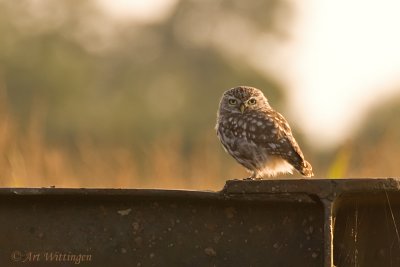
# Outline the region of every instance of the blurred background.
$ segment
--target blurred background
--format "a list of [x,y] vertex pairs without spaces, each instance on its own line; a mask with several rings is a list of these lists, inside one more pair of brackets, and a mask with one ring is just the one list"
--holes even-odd
[[221,189],[227,179],[246,177],[247,173],[224,152],[216,137],[214,127],[219,98],[225,90],[238,85],[248,85],[262,89],[273,107],[282,113],[290,123],[307,159],[312,163],[317,178],[395,176],[400,173],[398,158],[400,143],[400,37],[398,33],[400,5],[397,1],[263,0],[150,0],[86,0],[30,0],[12,1],[0,0],[0,186],[35,187],[117,187],[144,188]]

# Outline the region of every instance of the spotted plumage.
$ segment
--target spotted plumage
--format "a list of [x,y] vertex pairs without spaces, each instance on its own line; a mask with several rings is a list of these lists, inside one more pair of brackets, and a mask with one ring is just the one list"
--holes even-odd
[[313,176],[312,167],[304,158],[303,154],[292,134],[291,129],[284,117],[270,106],[267,99],[261,91],[252,87],[240,86],[226,91],[222,96],[217,116],[217,122],[216,127],[217,135],[226,151],[242,165],[252,173],[251,178],[261,178],[274,176],[280,173],[292,173],[293,168],[304,176],[309,177]]

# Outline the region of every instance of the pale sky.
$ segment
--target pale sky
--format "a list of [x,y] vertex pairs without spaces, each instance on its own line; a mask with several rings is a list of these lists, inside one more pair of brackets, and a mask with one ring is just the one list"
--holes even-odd
[[318,142],[321,146],[327,145],[326,140],[334,144],[347,138],[351,131],[356,130],[369,108],[400,93],[400,1],[394,0],[305,0],[298,6],[299,14],[297,25],[294,29],[295,37],[291,44],[293,58],[291,62],[286,62],[288,71],[281,74],[287,77],[287,87],[291,90],[292,96],[290,100],[292,113],[304,127],[305,135],[313,142]]
[[[400,93],[400,0],[310,0],[294,1],[295,15],[292,25],[290,42],[277,46],[274,51],[264,49],[261,41],[251,62],[268,73],[274,73],[289,91],[289,107],[290,123],[301,127],[307,139],[318,147],[329,147],[338,144],[347,138],[357,128],[370,107]],[[149,1],[135,0],[98,0],[111,13],[123,19],[128,18],[152,21],[162,18],[167,15],[177,0],[153,0]],[[270,62],[274,59],[270,65],[264,62]]]

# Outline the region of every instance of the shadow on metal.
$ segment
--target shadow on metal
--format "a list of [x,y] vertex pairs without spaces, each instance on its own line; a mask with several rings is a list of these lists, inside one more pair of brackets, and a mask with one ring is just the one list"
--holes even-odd
[[366,195],[365,193],[345,194],[338,198],[334,208],[335,212],[334,233],[334,261],[337,266],[400,266],[400,238],[399,234],[400,220],[400,193],[390,192],[375,192],[377,193]]
[[400,266],[400,239],[398,227],[400,227],[400,200],[399,181],[394,179],[347,179],[339,180],[317,179],[297,180],[244,181],[238,180],[227,181],[225,188],[219,192],[208,192],[164,190],[109,189],[0,189],[0,266],[113,266],[334,266]]

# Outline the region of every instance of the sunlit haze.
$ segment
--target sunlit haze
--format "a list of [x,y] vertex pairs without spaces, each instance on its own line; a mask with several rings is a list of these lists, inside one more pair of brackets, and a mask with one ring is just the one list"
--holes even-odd
[[139,0],[115,0],[111,1],[107,0],[97,0],[105,10],[117,18],[122,19],[134,19],[145,22],[149,21],[153,22],[163,18],[163,17],[167,15],[171,8],[176,4],[177,0],[151,0],[147,1]]
[[[380,103],[399,91],[400,85],[400,36],[397,29],[400,24],[400,2],[394,0],[388,1],[370,1],[354,0],[350,1],[308,0],[306,1],[293,1],[295,18],[291,20],[291,35],[288,42],[283,44],[273,51],[262,51],[262,41],[260,49],[256,49],[254,64],[268,72],[273,72],[289,91],[289,118],[300,126],[309,140],[319,147],[329,147],[344,141],[352,131],[356,130],[370,107]],[[134,17],[143,21],[153,21],[165,16],[176,0],[130,1],[125,0],[113,1],[98,0],[116,17]],[[273,59],[272,64],[266,65],[266,58]]]
[[288,79],[288,86],[292,92],[291,102],[293,113],[304,127],[307,137],[321,145],[327,145],[325,139],[333,144],[342,140],[347,137],[351,130],[355,130],[368,109],[400,91],[400,37],[398,33],[400,2],[396,1],[364,1],[360,0],[344,1],[310,0],[301,2],[303,6],[298,6],[299,16],[294,30],[295,36],[292,48],[293,61],[288,62],[289,73],[284,74]]

